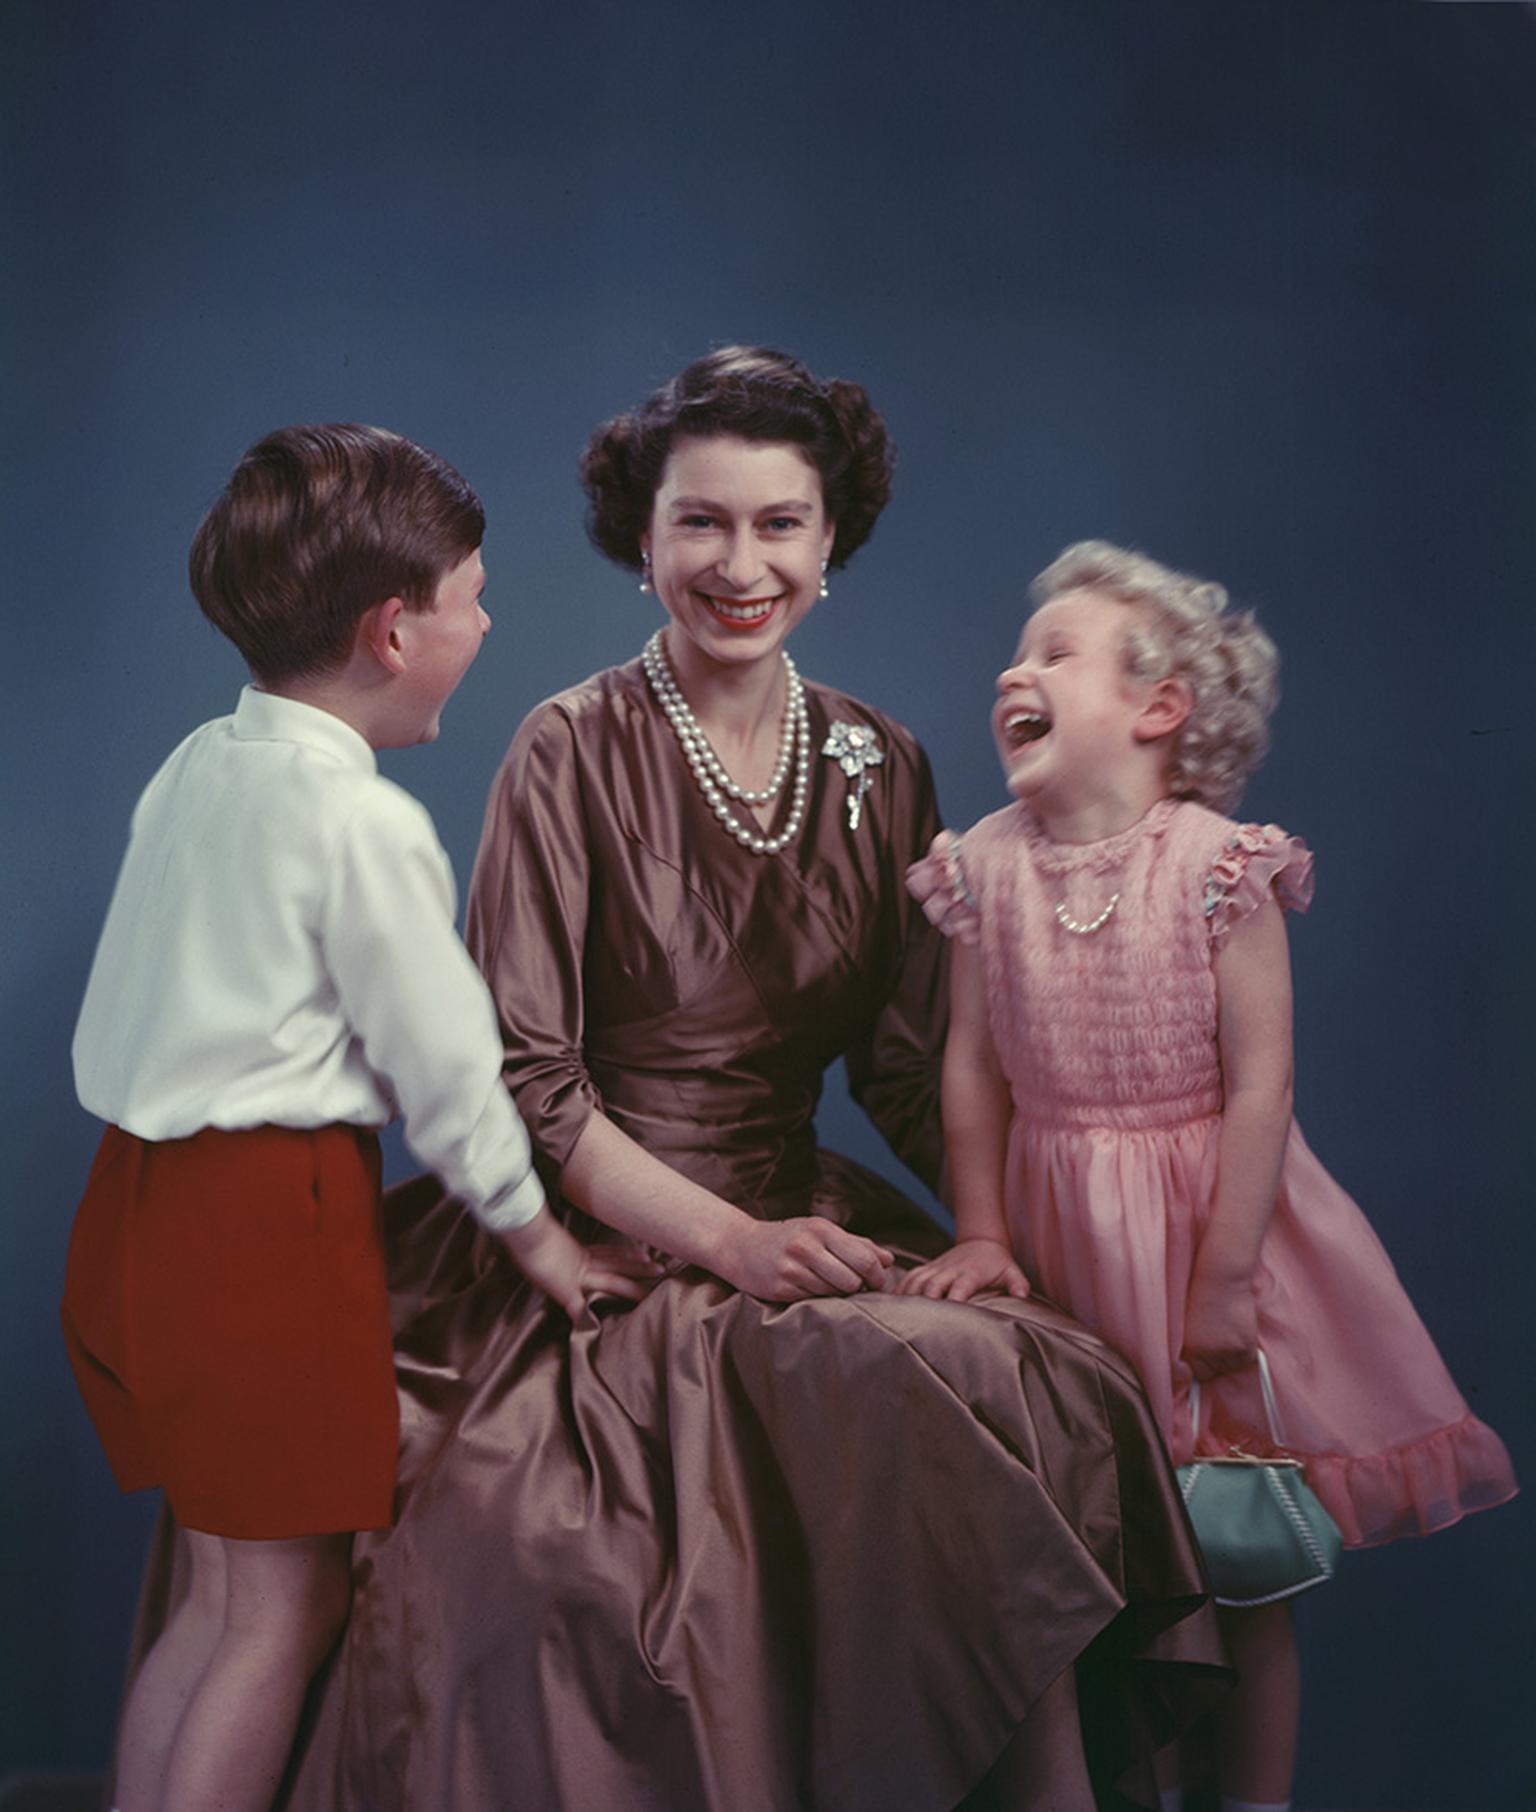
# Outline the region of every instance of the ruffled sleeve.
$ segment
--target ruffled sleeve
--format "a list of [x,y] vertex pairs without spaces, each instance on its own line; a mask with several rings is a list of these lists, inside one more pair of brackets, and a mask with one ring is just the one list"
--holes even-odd
[[1257,908],[1272,893],[1284,910],[1305,911],[1311,903],[1314,883],[1312,854],[1305,844],[1273,824],[1263,825],[1249,823],[1235,826],[1207,874],[1202,905],[1209,923],[1212,942],[1219,945],[1234,924]]
[[905,879],[906,889],[922,909],[926,918],[946,936],[974,946],[980,938],[980,913],[964,862],[962,837],[946,829],[921,858],[908,868]]

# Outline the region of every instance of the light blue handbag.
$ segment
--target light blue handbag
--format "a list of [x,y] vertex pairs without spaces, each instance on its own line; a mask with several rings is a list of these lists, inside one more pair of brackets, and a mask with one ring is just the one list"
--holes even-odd
[[[1283,1600],[1332,1578],[1343,1544],[1337,1525],[1306,1483],[1300,1461],[1234,1453],[1218,1457],[1202,1457],[1178,1469],[1180,1489],[1203,1554],[1217,1603],[1246,1607]],[[1258,1366],[1270,1432],[1276,1446],[1284,1446],[1267,1360],[1260,1351]],[[1200,1386],[1194,1383],[1190,1395],[1193,1433],[1199,1436]]]

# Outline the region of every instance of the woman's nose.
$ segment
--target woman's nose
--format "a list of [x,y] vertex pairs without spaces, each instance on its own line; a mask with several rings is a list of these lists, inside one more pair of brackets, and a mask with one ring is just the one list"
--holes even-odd
[[762,574],[762,560],[751,526],[744,525],[732,535],[729,547],[718,564],[723,577],[734,589],[743,590]]

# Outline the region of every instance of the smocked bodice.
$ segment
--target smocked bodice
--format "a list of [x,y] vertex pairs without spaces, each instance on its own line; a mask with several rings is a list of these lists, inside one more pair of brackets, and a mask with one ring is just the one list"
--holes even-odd
[[[982,904],[982,941],[994,1042],[1009,1079],[1017,1113],[1031,1124],[1075,1128],[1150,1129],[1178,1125],[1219,1112],[1222,1098],[1209,890],[1214,867],[1242,829],[1197,805],[1164,799],[1128,830],[1101,842],[1076,846],[1051,843],[1026,805],[1016,804],[982,821],[964,838],[964,867]],[[1090,926],[1116,894],[1114,907],[1096,930],[1075,932],[1059,922],[1057,905],[1076,927]]]

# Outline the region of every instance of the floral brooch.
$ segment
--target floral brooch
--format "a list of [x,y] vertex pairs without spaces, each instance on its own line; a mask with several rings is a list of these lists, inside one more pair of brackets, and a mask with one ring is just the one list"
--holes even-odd
[[870,726],[838,720],[833,722],[821,752],[823,756],[835,759],[850,783],[846,801],[849,830],[857,830],[861,820],[863,799],[871,787],[873,777],[868,770],[880,765],[886,759],[877,734]]

